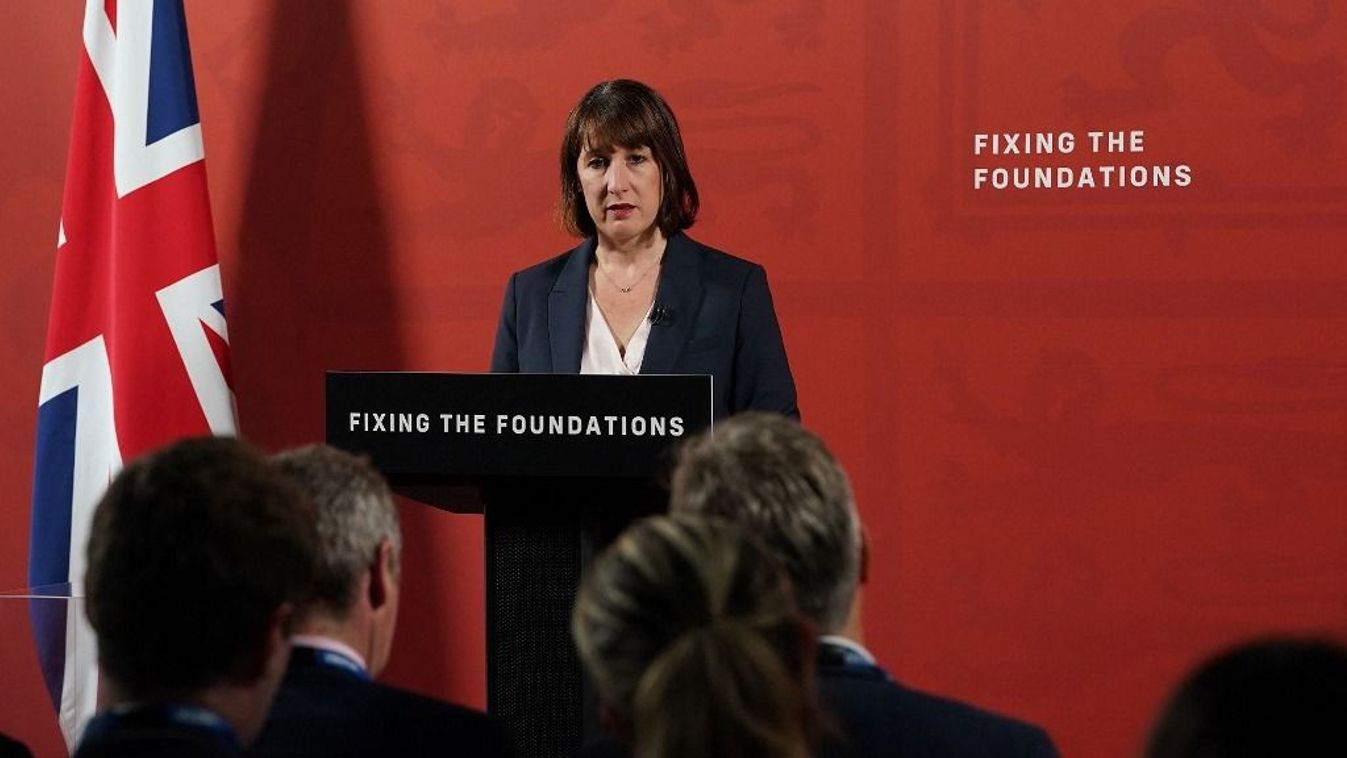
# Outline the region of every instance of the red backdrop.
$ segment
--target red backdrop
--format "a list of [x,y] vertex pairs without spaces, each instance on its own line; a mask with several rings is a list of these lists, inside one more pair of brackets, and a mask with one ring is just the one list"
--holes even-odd
[[[493,3],[350,0],[187,2],[227,302],[242,431],[269,449],[320,438],[323,369],[483,370],[507,273],[570,246],[553,221],[556,146],[568,107],[598,79],[636,77],[661,89],[680,115],[705,208],[693,236],[768,266],[807,424],[825,437],[852,474],[873,550],[865,622],[868,643],[902,680],[1043,723],[1068,756],[1134,753],[1167,686],[1212,647],[1269,630],[1343,630],[1347,595],[1347,431],[1347,125],[1347,12],[1322,0],[1133,0],[1089,7],[1060,0]],[[5,303],[0,402],[0,586],[24,585],[35,412],[83,4],[1,3],[0,8],[0,291]],[[484,702],[481,522],[405,503],[406,605],[388,679],[404,686],[479,706]],[[974,168],[1188,165],[1190,187],[974,190]],[[59,743],[44,706],[0,684],[0,727],[48,753]],[[1079,141],[1071,155],[975,155],[975,133],[1070,131]],[[1088,130],[1143,130],[1144,153],[1092,155]],[[31,663],[0,678],[32,678]]]

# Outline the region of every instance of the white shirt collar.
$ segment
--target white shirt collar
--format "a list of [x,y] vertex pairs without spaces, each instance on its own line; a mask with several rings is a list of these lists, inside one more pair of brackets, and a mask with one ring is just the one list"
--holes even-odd
[[358,663],[362,669],[368,670],[368,666],[363,657],[348,645],[336,639],[320,635],[308,634],[293,634],[290,639],[293,645],[301,646],[329,651],[346,657]]
[[819,639],[820,643],[844,648],[854,653],[859,656],[867,663],[873,665],[877,665],[876,659],[864,646],[857,642],[846,637],[838,635],[821,635]]
[[639,374],[651,329],[650,315],[653,309],[653,301],[639,326],[629,340],[624,354],[619,350],[617,341],[599,307],[591,290],[587,299],[585,340],[582,351],[580,374],[620,375]]

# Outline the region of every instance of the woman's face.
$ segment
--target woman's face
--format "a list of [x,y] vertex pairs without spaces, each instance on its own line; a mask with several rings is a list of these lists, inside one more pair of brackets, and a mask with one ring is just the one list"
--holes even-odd
[[659,233],[657,222],[662,199],[661,171],[650,149],[644,146],[629,149],[621,147],[593,148],[587,146],[578,157],[578,175],[588,211],[594,222],[600,240],[609,244],[621,244]]

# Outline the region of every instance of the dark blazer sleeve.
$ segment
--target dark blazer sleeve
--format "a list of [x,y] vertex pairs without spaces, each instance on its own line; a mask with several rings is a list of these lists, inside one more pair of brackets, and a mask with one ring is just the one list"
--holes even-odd
[[1028,758],[1059,758],[1059,752],[1047,732],[1038,726],[1029,725],[1029,732],[1026,738],[1027,745],[1024,755]]
[[518,274],[513,274],[507,283],[492,355],[490,369],[491,373],[519,373],[519,364],[517,330],[516,285]]
[[775,412],[798,420],[800,416],[795,388],[765,271],[761,266],[754,265],[746,278],[741,298],[732,388],[732,410],[754,410]]

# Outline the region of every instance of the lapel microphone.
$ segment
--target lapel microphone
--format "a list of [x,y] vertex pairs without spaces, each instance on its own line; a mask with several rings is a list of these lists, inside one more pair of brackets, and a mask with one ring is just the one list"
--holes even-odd
[[673,310],[657,303],[651,311],[650,320],[652,327],[670,325],[673,321]]

